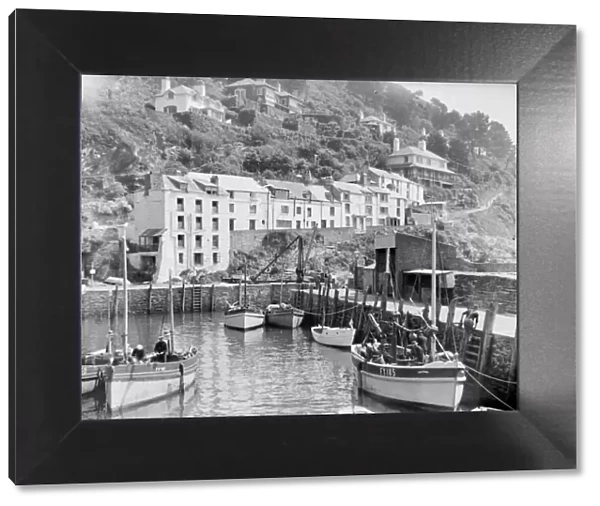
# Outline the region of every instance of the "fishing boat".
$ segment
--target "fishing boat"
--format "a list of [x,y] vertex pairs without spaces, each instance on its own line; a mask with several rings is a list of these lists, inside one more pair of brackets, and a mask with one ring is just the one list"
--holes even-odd
[[321,325],[311,327],[311,336],[317,343],[328,346],[342,348],[350,348],[354,340],[355,330],[351,320],[348,327],[331,327],[325,325],[325,311],[323,308],[323,313],[321,317]]
[[267,307],[265,312],[267,325],[273,326],[281,328],[292,329],[299,327],[303,321],[304,315],[304,311],[294,307],[289,304],[281,303],[277,304],[271,304]]
[[265,315],[262,310],[247,303],[247,277],[246,266],[244,272],[244,278],[243,282],[244,286],[244,290],[243,301],[239,300],[235,303],[229,305],[229,309],[225,312],[224,319],[224,325],[230,328],[244,331],[254,329],[263,326],[265,321]]
[[[432,211],[432,325],[427,324],[426,333],[429,339],[429,355],[425,354],[419,359],[414,357],[399,359],[397,355],[396,334],[390,335],[392,352],[385,361],[385,345],[377,343],[377,337],[381,338],[383,334],[372,314],[368,314],[365,338],[362,343],[352,345],[351,350],[352,361],[359,389],[383,399],[452,410],[457,410],[461,401],[466,380],[465,366],[459,361],[457,356],[442,349],[441,353],[437,352],[439,342],[435,334],[437,330],[436,323],[436,236],[435,219]],[[372,351],[378,347],[381,352],[376,359]],[[375,333],[375,338],[372,343],[368,341],[372,338]],[[385,270],[389,274],[389,264]]]

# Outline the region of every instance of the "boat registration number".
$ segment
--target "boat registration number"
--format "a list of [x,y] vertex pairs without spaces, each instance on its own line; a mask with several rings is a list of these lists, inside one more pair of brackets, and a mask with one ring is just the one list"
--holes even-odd
[[390,369],[381,367],[379,369],[379,374],[383,376],[395,377],[397,375],[396,374],[394,369]]

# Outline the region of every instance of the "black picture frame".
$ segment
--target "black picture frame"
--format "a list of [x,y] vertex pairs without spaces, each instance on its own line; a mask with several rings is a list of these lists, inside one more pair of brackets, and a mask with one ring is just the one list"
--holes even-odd
[[[576,27],[563,25],[499,24],[61,11],[17,10],[10,15],[10,269],[10,479],[18,485],[36,484],[393,474],[576,468],[576,289]],[[294,78],[517,83],[518,93],[519,412],[397,414],[98,421],[81,421],[80,380],[80,74],[237,76]]]

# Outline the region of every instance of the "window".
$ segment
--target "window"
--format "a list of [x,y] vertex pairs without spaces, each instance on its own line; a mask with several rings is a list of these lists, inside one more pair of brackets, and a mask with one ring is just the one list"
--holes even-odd
[[182,212],[184,211],[184,199],[182,198],[177,198],[177,211]]
[[386,220],[384,219],[379,219],[379,225],[381,226],[385,226],[386,222]]
[[184,216],[178,216],[177,219],[177,228],[181,230],[182,230],[185,228],[184,221]]
[[372,206],[368,205],[370,206],[366,206],[366,214],[372,214],[373,212]]
[[195,247],[198,249],[202,248],[202,244],[203,236],[201,235],[196,235],[195,238]]
[[423,163],[423,157],[419,156],[417,158],[417,163]]
[[213,218],[212,221],[212,230],[219,230],[219,222],[218,218]]
[[213,248],[218,248],[219,246],[219,236],[217,235],[213,235],[212,240],[212,244]]
[[185,246],[185,236],[183,235],[178,235],[177,237],[178,247],[180,248],[184,248]]
[[333,228],[335,227],[335,222],[334,220],[330,220],[330,227]]
[[346,213],[350,213],[350,204],[345,204],[345,211]]
[[299,229],[301,228],[301,221],[296,221],[296,228]]
[[335,207],[330,207],[330,216],[335,216]]
[[235,197],[235,195],[233,191],[229,191],[228,194],[229,192],[229,197],[230,199],[234,199]]
[[218,201],[212,201],[212,210],[213,214],[215,214],[219,212],[219,205]]
[[256,230],[256,220],[249,220],[249,229],[252,230]]
[[401,209],[399,206],[396,210],[396,213],[397,217],[401,217]]
[[177,111],[177,107],[175,106],[167,106],[163,108],[163,111],[167,113],[176,113]]
[[229,205],[229,211],[230,213],[234,213],[235,211],[235,205],[231,203]]
[[203,227],[203,222],[202,217],[196,217],[195,220],[195,227],[197,230],[201,230]]
[[171,100],[174,99],[174,93],[171,91],[170,90],[167,94],[167,98]]
[[372,204],[372,196],[366,196],[365,199],[365,203],[368,204]]
[[220,254],[218,253],[213,253],[213,264],[218,264],[220,261]]
[[201,200],[195,200],[195,212],[198,213],[202,213],[203,211],[203,201]]
[[229,222],[229,230],[231,231],[235,230],[235,219],[230,219]]
[[343,194],[343,199],[344,201],[348,201],[350,200],[350,196],[347,192]]
[[388,212],[388,208],[386,207],[380,207],[380,214],[386,214],[387,216]]
[[203,253],[195,253],[194,256],[194,265],[203,265],[204,261],[204,257]]
[[302,215],[302,210],[300,206],[297,206],[296,209],[296,214],[300,215],[301,213]]
[[179,253],[178,256],[178,262],[179,264],[183,264],[184,262],[184,255],[183,253]]
[[308,208],[307,211],[307,217],[312,217],[312,208]]
[[388,202],[388,195],[384,194],[382,194],[381,197],[381,202],[386,203]]
[[257,205],[250,205],[250,214],[256,214],[257,212]]
[[321,220],[321,228],[327,228],[327,220]]
[[285,205],[282,205],[281,208],[281,213],[284,214],[289,214],[289,206]]
[[366,226],[370,227],[371,226],[373,225],[373,219],[371,218],[367,218],[366,221]]
[[432,160],[429,158],[427,158],[426,161],[427,165],[431,166],[432,164]]
[[350,217],[346,216],[345,220],[346,222],[346,227],[349,227],[350,225]]

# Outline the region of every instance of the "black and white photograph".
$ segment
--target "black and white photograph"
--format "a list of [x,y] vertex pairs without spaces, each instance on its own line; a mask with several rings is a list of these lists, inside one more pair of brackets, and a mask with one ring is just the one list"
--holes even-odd
[[512,84],[312,80],[245,77],[157,77],[84,75],[82,81],[81,138],[82,419],[99,419],[405,413],[423,411],[518,410],[516,85]]

